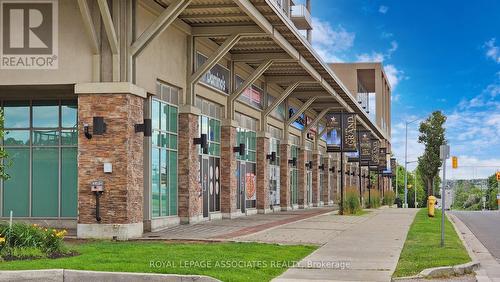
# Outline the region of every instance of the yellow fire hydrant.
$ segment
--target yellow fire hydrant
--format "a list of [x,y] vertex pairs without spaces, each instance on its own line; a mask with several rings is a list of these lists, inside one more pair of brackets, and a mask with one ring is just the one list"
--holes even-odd
[[430,196],[429,195],[427,204],[428,208],[428,216],[430,217],[434,217],[435,213],[435,211],[436,197],[432,196]]

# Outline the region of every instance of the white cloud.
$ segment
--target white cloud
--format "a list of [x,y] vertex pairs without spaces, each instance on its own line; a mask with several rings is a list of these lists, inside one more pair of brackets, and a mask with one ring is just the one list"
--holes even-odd
[[398,69],[393,64],[389,64],[385,66],[384,65],[384,69],[388,80],[393,90],[395,89],[401,80],[404,80],[409,78],[405,76],[404,72]]
[[346,29],[341,26],[334,27],[328,22],[312,17],[312,23],[314,32],[313,37],[313,45],[318,54],[327,62],[339,62],[343,61],[342,56],[342,52],[348,50],[354,45],[355,33],[347,31]]
[[381,33],[381,37],[384,38],[389,38],[393,37],[393,33],[388,32],[384,31]]
[[500,65],[500,49],[497,45],[496,47],[496,38],[491,38],[489,41],[485,42],[484,46],[486,49],[486,56],[490,58],[497,63],[499,63]]
[[389,8],[387,6],[381,5],[378,10],[380,13],[385,14],[387,13]]
[[373,51],[370,53],[364,53],[356,55],[357,61],[360,62],[382,62],[387,59],[391,58],[392,54],[398,49],[398,43],[395,41],[391,41],[391,45],[389,49],[385,52],[379,52]]

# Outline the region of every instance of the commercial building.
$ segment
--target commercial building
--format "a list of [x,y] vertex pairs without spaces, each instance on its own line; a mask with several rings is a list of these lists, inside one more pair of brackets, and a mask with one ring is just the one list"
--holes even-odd
[[[311,38],[310,2],[306,6],[296,5],[290,0],[89,0],[1,1],[0,99],[5,116],[3,145],[12,161],[8,171],[10,179],[2,181],[0,188],[0,217],[5,218],[12,214],[16,219],[35,221],[76,229],[79,237],[116,238],[123,239],[141,236],[146,230],[156,230],[173,225],[325,205],[338,203],[340,187],[360,187],[362,194],[368,185],[368,170],[354,154],[327,153],[327,148],[340,146],[340,130],[330,122],[340,113],[355,113],[355,132],[365,130],[390,153],[390,88],[380,64],[328,65],[319,58],[306,37]],[[386,177],[380,176],[376,189],[383,191],[391,189]],[[375,105],[370,104],[370,97],[375,97]],[[299,29],[307,30],[305,37]]]

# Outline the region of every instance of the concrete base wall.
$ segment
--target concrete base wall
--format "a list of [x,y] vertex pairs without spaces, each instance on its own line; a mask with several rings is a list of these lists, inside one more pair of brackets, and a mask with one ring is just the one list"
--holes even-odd
[[120,224],[77,224],[77,237],[84,239],[113,239],[116,235],[116,239],[121,240],[126,240],[134,238],[138,238],[142,236],[143,232],[143,224],[141,221],[140,223]]

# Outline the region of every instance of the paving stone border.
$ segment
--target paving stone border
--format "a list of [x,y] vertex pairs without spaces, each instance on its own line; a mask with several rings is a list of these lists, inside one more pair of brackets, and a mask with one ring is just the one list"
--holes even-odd
[[471,274],[480,267],[480,263],[477,259],[472,249],[467,244],[463,235],[457,227],[454,220],[454,216],[450,217],[448,213],[446,215],[448,219],[452,224],[456,233],[457,233],[463,245],[466,249],[472,261],[467,263],[453,266],[446,266],[424,269],[418,274],[413,276],[393,278],[392,281],[408,280],[415,279],[423,279],[443,277],[448,277],[459,276],[467,274]]
[[6,271],[0,271],[0,282],[33,282],[37,281],[56,282],[77,282],[82,281],[105,282],[113,281],[128,282],[142,281],[153,282],[220,282],[220,280],[208,276],[196,275],[159,274],[145,273],[111,272],[85,271],[77,270],[55,269],[49,269],[47,270],[28,270]]

